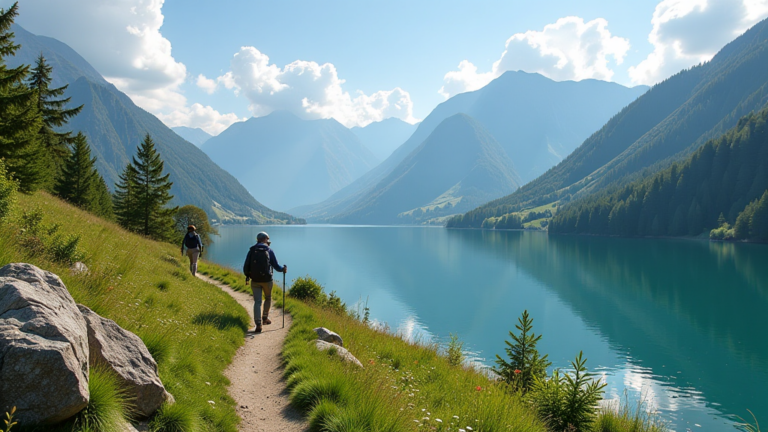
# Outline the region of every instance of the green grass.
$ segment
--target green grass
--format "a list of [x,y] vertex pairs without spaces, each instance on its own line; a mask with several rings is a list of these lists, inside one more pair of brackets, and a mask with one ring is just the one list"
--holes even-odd
[[244,341],[244,330],[250,322],[246,311],[232,298],[217,288],[189,275],[186,264],[175,246],[157,242],[126,232],[115,224],[99,219],[43,192],[29,196],[19,194],[19,208],[28,209],[38,207],[42,210],[44,224],[59,223],[62,235],[81,235],[80,248],[90,272],[86,274],[72,274],[66,264],[55,262],[20,245],[17,226],[13,220],[0,225],[0,266],[13,262],[28,262],[60,276],[75,300],[142,337],[158,363],[161,380],[178,403],[163,409],[164,418],[174,417],[174,421],[154,421],[157,430],[201,431],[236,431],[239,420],[227,391],[229,381],[222,373]]

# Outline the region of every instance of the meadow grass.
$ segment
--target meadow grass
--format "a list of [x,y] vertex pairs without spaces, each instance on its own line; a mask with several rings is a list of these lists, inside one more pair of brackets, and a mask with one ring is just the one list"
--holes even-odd
[[[59,224],[62,235],[80,236],[79,248],[89,269],[87,273],[73,273],[67,264],[55,261],[48,256],[21,244],[18,223],[12,218],[0,225],[0,266],[13,262],[27,262],[59,275],[75,300],[141,337],[158,363],[160,377],[166,388],[176,399],[176,405],[163,407],[151,422],[154,431],[236,431],[239,419],[234,409],[235,402],[227,395],[228,380],[222,373],[244,341],[244,331],[251,322],[246,312],[234,299],[219,289],[192,276],[187,269],[188,265],[175,246],[150,240],[128,232],[116,225],[89,214],[45,193],[19,196],[18,210],[39,208],[45,224]],[[102,404],[102,408],[93,408],[89,415],[94,419],[109,417],[108,412],[114,413],[114,404]],[[75,430],[93,430],[81,422]],[[92,379],[100,373],[91,371]],[[111,430],[99,426],[98,430]]]

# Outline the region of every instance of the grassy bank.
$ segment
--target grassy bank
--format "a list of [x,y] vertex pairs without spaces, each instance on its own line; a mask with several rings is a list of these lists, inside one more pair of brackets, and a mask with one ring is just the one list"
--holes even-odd
[[[158,431],[236,431],[239,419],[234,409],[234,402],[227,394],[228,379],[222,374],[238,347],[242,345],[249,320],[246,311],[222,291],[191,276],[187,269],[186,258],[182,258],[177,247],[148,240],[133,234],[44,193],[39,193],[31,196],[19,195],[16,215],[0,225],[0,266],[13,262],[28,262],[59,275],[76,301],[113,320],[142,338],[159,364],[160,378],[177,401],[176,405],[163,407],[151,422],[152,429]],[[90,270],[88,274],[73,274],[66,259],[79,254]],[[43,247],[46,241],[65,246],[75,235],[80,237],[76,253],[63,247]],[[39,222],[40,238],[30,233],[30,214],[42,218]],[[74,430],[87,430],[86,423],[82,415]],[[92,406],[89,415],[100,409],[105,416],[111,415],[107,408]],[[96,372],[92,376],[99,376],[92,385],[101,385],[105,380]],[[58,243],[46,238],[59,237]]]

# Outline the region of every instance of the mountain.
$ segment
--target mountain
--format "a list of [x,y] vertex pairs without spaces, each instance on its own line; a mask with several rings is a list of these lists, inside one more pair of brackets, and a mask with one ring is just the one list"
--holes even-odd
[[393,117],[379,122],[375,122],[363,127],[354,127],[350,129],[372,152],[379,160],[383,160],[390,156],[394,150],[406,141],[415,130],[417,126]]
[[758,111],[768,103],[768,24],[768,20],[764,20],[727,45],[709,62],[684,70],[660,83],[616,115],[561,163],[511,195],[489,203],[468,213],[451,224],[460,227],[480,227],[484,220],[518,210],[558,201],[564,203],[594,193],[621,186],[639,177],[647,176],[667,167],[673,162],[683,160],[710,139],[717,137],[736,125],[738,120],[752,111]]
[[171,129],[184,139],[198,147],[202,146],[206,141],[213,136],[203,130],[199,128],[192,128],[184,126],[179,126],[177,127],[172,127]]
[[202,147],[212,160],[234,175],[249,190],[270,207],[284,209],[320,202],[356,179],[375,166],[378,161],[355,134],[334,119],[304,120],[286,111],[278,111],[265,116],[233,124],[219,135],[208,140]]
[[41,52],[53,68],[53,85],[58,86],[69,84],[66,95],[72,98],[72,105],[84,105],[82,112],[67,125],[75,132],[81,131],[88,136],[93,155],[97,157],[96,167],[110,187],[117,183],[119,175],[135,153],[137,147],[147,132],[152,136],[165,163],[165,168],[174,183],[171,192],[174,196],[173,205],[193,204],[205,210],[211,218],[224,222],[267,223],[295,223],[301,221],[289,215],[273,211],[256,201],[237,180],[211,161],[202,151],[176,134],[158,119],[134,104],[131,99],[107,81],[77,53],[66,45],[52,38],[36,36],[14,24],[15,42],[22,45],[16,56],[7,58],[8,65],[33,64]]
[[408,156],[363,199],[344,213],[329,220],[335,223],[395,224],[420,222],[459,212],[515,190],[521,181],[505,151],[487,130],[478,122],[463,114],[457,114],[442,121],[424,142]]
[[[552,220],[549,231],[560,233],[585,233],[603,235],[642,236],[665,236],[698,235],[716,228],[724,221],[734,226],[748,204],[768,193],[768,107],[757,114],[751,114],[741,119],[735,127],[723,136],[709,141],[681,164],[676,164],[646,179],[633,182],[611,194],[592,195],[563,207]],[[750,213],[753,237],[767,241],[768,221],[763,219],[758,223]],[[767,207],[759,213],[764,218],[768,211],[767,198],[761,202]],[[750,238],[749,232],[745,232],[740,238]]]
[[341,213],[363,197],[429,136],[438,124],[452,115],[465,113],[484,126],[498,142],[515,163],[523,183],[542,173],[562,159],[621,109],[647,90],[644,86],[627,88],[618,84],[594,80],[556,82],[540,75],[521,72],[507,72],[478,91],[459,94],[440,104],[419,124],[413,134],[381,164],[322,203],[293,209],[293,213],[314,221],[322,221]]

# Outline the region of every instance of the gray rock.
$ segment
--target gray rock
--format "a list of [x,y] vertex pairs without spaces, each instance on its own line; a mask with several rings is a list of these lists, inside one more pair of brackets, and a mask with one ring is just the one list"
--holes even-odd
[[352,354],[346,349],[337,345],[327,342],[318,339],[309,343],[314,343],[318,350],[325,351],[331,349],[335,349],[340,357],[345,361],[355,364],[362,368],[363,366],[361,362]]
[[318,339],[343,347],[343,341],[340,335],[326,328],[322,327],[312,329],[318,334]]
[[147,417],[154,413],[165,401],[173,403],[173,398],[165,389],[158,375],[158,366],[141,339],[136,335],[122,328],[113,321],[100,316],[85,306],[77,305],[86,321],[91,363],[104,365],[113,370],[122,382],[122,386],[133,400],[138,414]]
[[88,274],[89,272],[89,268],[82,262],[78,261],[73,264],[70,268],[71,273],[74,274]]
[[8,411],[14,406],[18,407],[16,418],[24,425],[48,424],[60,422],[74,415],[87,406],[89,399],[88,380],[89,356],[86,324],[73,299],[58,276],[29,264],[8,264],[0,270],[0,412]]

